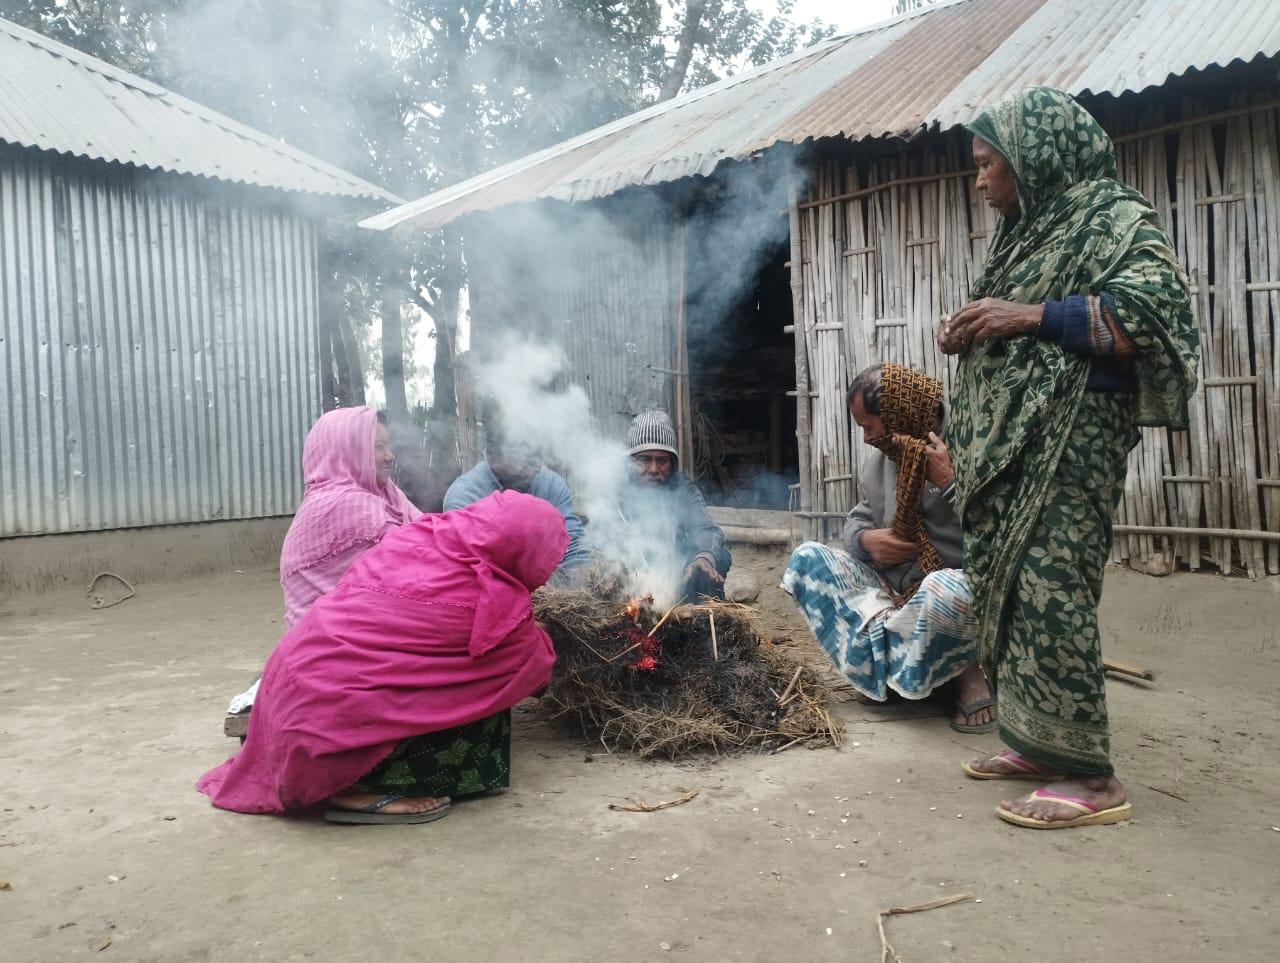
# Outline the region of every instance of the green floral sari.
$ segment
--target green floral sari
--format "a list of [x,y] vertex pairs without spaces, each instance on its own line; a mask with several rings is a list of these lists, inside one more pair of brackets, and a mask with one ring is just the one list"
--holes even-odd
[[383,761],[351,788],[358,791],[382,794],[395,793],[409,797],[446,796],[454,798],[507,788],[509,784],[511,753],[511,711],[507,710],[463,726],[402,740]]
[[1033,88],[1008,95],[979,116],[968,128],[1003,154],[1016,177],[1022,215],[1001,219],[973,295],[1035,305],[1073,295],[1109,295],[1134,352],[1137,393],[1103,394],[1086,392],[1091,360],[1030,335],[969,347],[962,358],[949,439],[955,464],[958,512],[965,531],[965,571],[974,588],[981,660],[998,688],[1001,736],[1010,746],[1049,769],[1082,774],[1110,774],[1108,726],[1096,612],[1112,536],[1111,519],[1122,491],[1127,453],[1138,442],[1138,426],[1186,428],[1188,399],[1194,388],[1198,341],[1186,279],[1155,212],[1140,194],[1118,180],[1112,142],[1090,114],[1067,95],[1049,88]]

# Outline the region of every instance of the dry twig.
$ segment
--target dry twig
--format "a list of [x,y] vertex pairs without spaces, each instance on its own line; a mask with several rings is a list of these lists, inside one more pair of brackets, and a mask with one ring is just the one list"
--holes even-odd
[[786,704],[791,693],[799,679],[802,671],[802,666],[797,666],[795,672],[788,685],[784,690],[779,700],[779,705],[782,706]]
[[970,900],[974,898],[973,894],[965,893],[942,898],[920,904],[904,907],[895,907],[879,910],[877,914],[877,923],[881,944],[881,963],[887,963],[891,959],[897,963],[902,963],[902,959],[887,940],[884,924],[885,918],[896,915],[902,915],[927,911]]
[[609,803],[608,809],[615,811],[638,812],[654,812],[688,803],[699,795],[700,790],[692,790],[675,799],[656,804],[650,804],[634,799],[630,800],[631,805]]
[[678,604],[671,607],[653,627],[648,631],[648,637],[652,638],[659,628],[663,625],[676,609]]
[[1158,787],[1147,785],[1144,787],[1153,791],[1184,802],[1190,802],[1185,797],[1175,792],[1158,788]]

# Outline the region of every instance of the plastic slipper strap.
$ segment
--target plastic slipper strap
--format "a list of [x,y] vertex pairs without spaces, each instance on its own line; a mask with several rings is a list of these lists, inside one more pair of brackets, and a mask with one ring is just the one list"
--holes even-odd
[[1056,774],[1032,764],[1012,750],[1004,750],[996,754],[995,758],[1029,774],[1050,776]]
[[1091,815],[1100,812],[1102,807],[1082,799],[1042,789],[1038,789],[1029,794],[1028,799],[1053,803],[1076,809],[1082,813]]
[[401,794],[392,793],[385,796],[365,808],[360,812],[371,814],[377,813],[387,806],[405,797]]

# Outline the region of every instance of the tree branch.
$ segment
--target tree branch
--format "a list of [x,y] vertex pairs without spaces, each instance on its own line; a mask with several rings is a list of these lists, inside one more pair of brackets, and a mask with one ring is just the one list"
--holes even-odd
[[669,100],[678,94],[684,82],[698,42],[697,38],[706,7],[705,0],[687,0],[684,25],[681,34],[677,52],[658,98],[659,102]]

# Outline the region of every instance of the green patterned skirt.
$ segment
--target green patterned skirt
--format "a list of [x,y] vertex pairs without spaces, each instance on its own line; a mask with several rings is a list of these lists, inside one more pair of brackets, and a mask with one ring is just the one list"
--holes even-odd
[[[1024,483],[1017,466],[995,478],[966,509],[966,575],[974,581],[981,606],[999,606],[994,618],[981,620],[988,637],[979,639],[986,669],[997,684],[1000,738],[1029,760],[1051,770],[1082,775],[1111,775],[1109,731],[1097,610],[1112,539],[1112,517],[1122,493],[1128,453],[1138,442],[1131,394],[1086,393],[1042,506],[1028,506],[1016,496]],[[1022,544],[1008,544],[1006,532],[1020,529],[1012,518],[1029,511],[1039,511]],[[996,564],[997,556],[1013,551],[1012,565]],[[1012,575],[1001,585],[995,571],[1010,571]]]
[[384,795],[392,793],[413,797],[460,797],[508,787],[510,778],[511,712],[506,710],[493,716],[459,727],[402,740],[383,761],[353,786],[354,790]]

